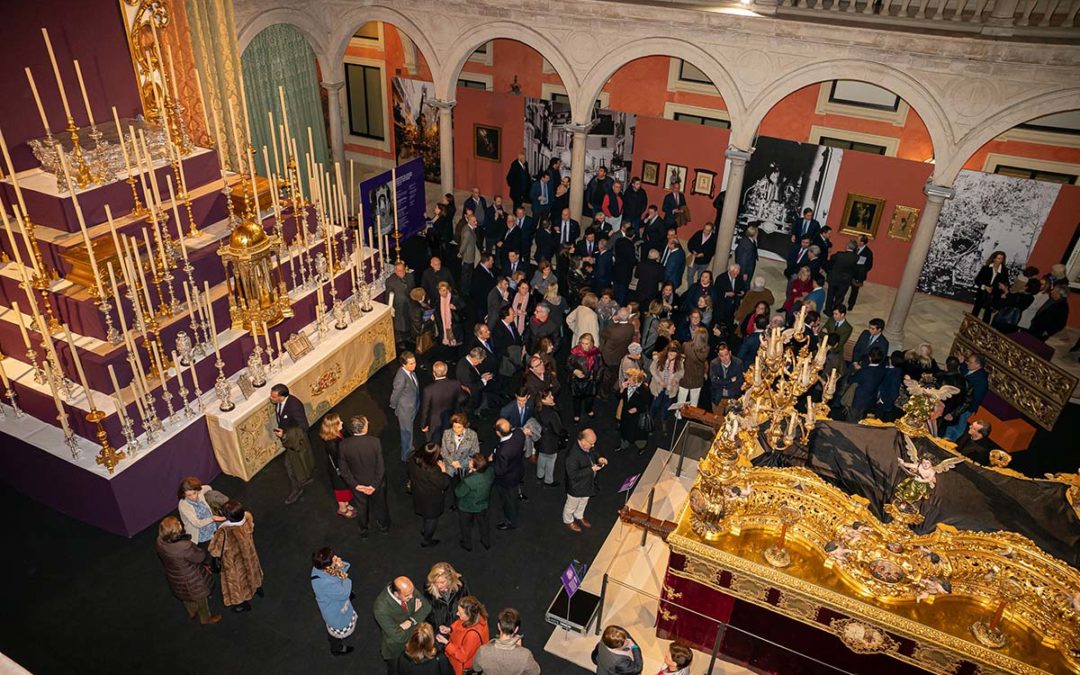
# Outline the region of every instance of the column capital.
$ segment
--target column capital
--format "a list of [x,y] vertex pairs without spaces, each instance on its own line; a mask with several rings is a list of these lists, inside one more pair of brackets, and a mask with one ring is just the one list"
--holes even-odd
[[733,145],[730,145],[725,152],[725,157],[733,162],[748,162],[752,156],[753,148],[749,150],[744,150]]
[[930,198],[936,198],[940,200],[951,199],[955,194],[955,188],[948,186],[944,186],[928,181],[923,189],[924,193]]
[[456,100],[431,99],[429,102],[436,108],[442,111],[449,111],[453,109],[456,104]]
[[320,82],[320,86],[324,89],[329,92],[336,92],[344,87],[344,81],[339,81],[335,82]]

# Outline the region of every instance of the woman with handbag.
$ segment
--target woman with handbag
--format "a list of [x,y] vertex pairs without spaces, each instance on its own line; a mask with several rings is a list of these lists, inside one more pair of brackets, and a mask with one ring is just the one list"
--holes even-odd
[[542,427],[542,432],[537,444],[538,448],[536,474],[538,483],[542,483],[546,487],[556,487],[559,483],[554,478],[554,471],[558,453],[566,445],[567,433],[557,409],[553,391],[548,391],[543,393],[536,408],[536,416]]
[[439,344],[450,353],[448,360],[455,361],[460,347],[464,339],[463,317],[464,305],[460,297],[453,293],[449,282],[441,281],[438,285],[438,294],[435,300],[435,336]]
[[439,539],[433,539],[439,517],[443,514],[445,499],[444,494],[450,483],[446,466],[440,458],[441,447],[435,443],[427,443],[424,447],[414,452],[407,461],[407,475],[412,487],[412,496],[414,512],[422,518],[422,538],[421,547],[426,548],[438,545]]
[[657,354],[650,366],[651,375],[650,390],[654,397],[650,414],[661,422],[667,417],[669,403],[676,398],[678,394],[679,384],[682,380],[684,372],[682,349],[680,342],[672,340],[665,349]]
[[222,619],[221,615],[210,615],[208,601],[211,591],[212,576],[207,563],[208,557],[207,552],[194,544],[189,536],[185,534],[180,520],[173,516],[166,516],[159,525],[159,533],[155,546],[157,554],[164,568],[166,579],[174,596],[182,602],[191,621],[198,617],[202,625],[219,623]]
[[650,388],[644,385],[645,373],[639,369],[629,369],[627,373],[626,383],[620,394],[619,407],[619,427],[621,439],[620,451],[627,448],[632,444],[636,446],[639,452],[643,452],[652,429],[652,417],[650,411],[650,404],[654,401]]
[[559,383],[553,372],[549,371],[546,366],[543,359],[539,355],[534,355],[529,358],[528,364],[529,368],[525,375],[523,386],[535,400],[539,398],[543,393],[549,390],[558,391],[559,387]]
[[700,392],[705,380],[708,369],[709,343],[709,331],[703,326],[698,326],[692,333],[691,341],[683,344],[683,360],[684,370],[683,375],[679,382],[677,402],[697,406]]
[[436,636],[436,640],[445,646],[445,652],[456,675],[468,675],[475,672],[472,668],[473,659],[481,646],[490,640],[486,609],[475,596],[467,596],[461,599],[457,609],[457,618],[452,625],[448,636],[440,635]]
[[449,491],[452,511],[456,509],[453,496],[459,482],[467,474],[469,458],[480,452],[478,437],[476,431],[469,428],[469,420],[467,415],[463,413],[456,413],[450,416],[450,428],[443,432],[441,447],[441,457],[450,476]]
[[594,417],[593,404],[602,368],[601,351],[595,346],[593,334],[585,333],[580,336],[577,346],[572,348],[566,364],[570,371],[570,383],[573,402],[573,420],[576,424],[584,411],[589,417]]
[[250,599],[256,595],[263,598],[263,571],[254,543],[253,534],[254,526],[252,513],[246,511],[238,501],[230,500],[223,506],[227,519],[215,533],[210,543],[209,553],[220,561],[221,586],[224,604],[237,613],[251,611]]
[[323,419],[320,427],[319,436],[324,445],[324,450],[327,456],[331,484],[338,507],[337,515],[347,518],[354,518],[358,515],[351,503],[353,493],[340,473],[339,469],[340,453],[340,444],[344,437],[342,420],[337,413],[329,413]]
[[352,582],[347,575],[351,564],[344,561],[334,553],[333,549],[324,546],[312,555],[311,584],[319,609],[327,631],[331,654],[336,656],[347,654],[353,651],[355,647],[345,645],[344,638],[351,636],[355,629],[358,616],[352,604]]

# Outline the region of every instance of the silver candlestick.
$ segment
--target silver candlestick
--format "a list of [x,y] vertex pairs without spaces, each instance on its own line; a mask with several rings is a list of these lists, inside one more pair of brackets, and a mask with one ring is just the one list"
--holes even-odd
[[341,300],[335,297],[332,306],[332,313],[335,320],[334,328],[338,330],[343,330],[348,327],[346,319],[346,310],[344,304]]
[[147,414],[147,418],[146,426],[148,438],[152,437],[150,432],[158,433],[164,430],[164,426],[157,413],[156,408],[156,399],[150,391],[146,391],[143,396],[144,406]]
[[[188,399],[189,390],[186,387],[182,381],[179,382],[178,394],[182,403],[182,411],[186,419],[191,419],[195,414]],[[177,366],[179,372],[180,365]]]
[[140,448],[137,438],[134,433],[134,426],[133,421],[128,415],[123,414],[120,421],[122,433],[125,439],[125,448],[129,457],[136,457]]
[[[78,438],[70,428],[69,426],[65,434],[65,443],[69,449],[74,460],[79,460],[82,456],[81,449],[78,442]],[[67,413],[64,413],[63,417],[67,417]]]
[[205,405],[202,399],[202,393],[199,386],[197,382],[193,382],[193,401],[196,405],[199,413],[205,412]]
[[103,315],[107,326],[107,340],[112,345],[119,345],[122,341],[122,337],[115,327],[111,315],[111,302],[106,298],[100,298],[97,305],[99,310]]
[[29,363],[33,364],[33,378],[35,382],[41,385],[45,385],[47,382],[46,372],[42,368],[36,358],[36,354],[32,348],[29,348],[26,353],[27,358]]
[[267,382],[264,368],[262,360],[262,349],[256,346],[256,349],[250,353],[247,361],[249,374],[252,380],[252,385],[257,388],[265,386]]
[[175,415],[175,410],[172,401],[174,395],[169,391],[164,382],[165,374],[162,374],[163,381],[162,382],[162,392],[161,397],[165,402],[167,409],[167,416],[165,421],[171,421]]
[[194,349],[191,339],[185,331],[178,331],[175,341],[175,347],[179,361],[179,365],[188,366],[192,363],[192,357]]
[[13,410],[13,414],[16,419],[23,417],[24,413],[20,408],[17,401],[17,395],[10,385],[6,387],[6,395]]
[[218,376],[215,382],[214,388],[219,400],[219,410],[223,412],[227,412],[234,409],[235,405],[231,400],[231,386],[224,374],[224,362],[218,357],[215,364],[218,370]]

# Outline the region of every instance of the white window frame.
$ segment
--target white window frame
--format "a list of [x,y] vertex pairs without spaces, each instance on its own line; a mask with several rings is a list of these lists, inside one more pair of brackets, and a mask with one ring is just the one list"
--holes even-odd
[[675,113],[680,113],[693,115],[727,121],[730,129],[730,115],[726,110],[682,104],[673,102],[666,102],[664,106],[663,117],[669,120],[675,120]]
[[683,60],[676,57],[670,57],[667,87],[667,91],[680,91],[707,94],[720,97],[719,91],[714,85],[683,80],[679,78],[680,70],[680,64]]
[[347,64],[360,65],[378,68],[380,73],[380,84],[384,99],[383,124],[383,141],[354,135],[350,133],[350,125],[343,118],[347,112],[348,96],[338,96],[342,106],[339,112],[342,116],[343,130],[346,135],[345,142],[384,151],[391,152],[392,126],[392,117],[390,106],[387,97],[391,95],[387,86],[386,73],[386,64],[384,60],[371,59],[346,55],[342,61]]
[[350,39],[350,47],[354,47],[370,49],[376,49],[381,51],[385,51],[385,41],[384,22],[377,20],[378,31],[378,40],[373,40],[362,38],[357,38],[354,34]]
[[1035,171],[1043,171],[1080,176],[1080,164],[1076,164],[994,153],[988,153],[982,171],[989,173],[996,173],[997,166],[1004,165],[1027,169]]
[[461,86],[459,81],[464,80],[481,83],[485,85],[485,90],[491,93],[494,89],[493,84],[493,75],[489,74],[474,73],[466,71],[463,71],[459,74],[457,86]]
[[896,157],[900,141],[898,137],[882,136],[826,127],[816,125],[812,125],[807,143],[820,144],[821,137],[830,137],[855,142],[871,144],[885,147],[885,156]]
[[832,84],[831,80],[819,84],[819,93],[815,111],[819,115],[832,114],[871,120],[887,122],[899,127],[905,126],[910,108],[905,100],[901,97],[896,111],[883,110],[853,105],[849,105],[830,101],[829,97]]
[[558,74],[554,67],[547,59],[542,57],[542,73],[547,74]]
[[[551,101],[553,94],[561,94],[568,97],[568,92],[564,86],[560,84],[550,83],[541,83],[541,99]],[[602,91],[597,99],[600,109],[609,109],[610,94]]]
[[484,48],[485,52],[479,52],[475,51],[469,56],[468,61],[479,63],[489,66],[493,65],[493,41],[489,41],[477,49]]

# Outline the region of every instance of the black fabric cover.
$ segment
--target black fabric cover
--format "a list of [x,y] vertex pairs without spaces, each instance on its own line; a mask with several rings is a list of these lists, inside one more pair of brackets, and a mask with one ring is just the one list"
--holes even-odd
[[[922,535],[933,531],[938,523],[945,523],[961,530],[984,532],[1011,531],[1027,537],[1046,552],[1076,568],[1080,568],[1080,519],[1065,499],[1066,485],[1051,481],[1014,478],[967,460],[938,476],[936,486],[930,497],[919,504],[925,521],[913,529]],[[809,447],[795,446],[782,453],[765,453],[753,462],[760,466],[804,466],[848,494],[857,494],[869,500],[872,512],[883,521],[889,521],[883,507],[891,500],[896,485],[908,476],[897,460],[906,455],[903,434],[894,428],[877,428],[842,422],[821,422],[812,434]],[[928,439],[913,439],[920,455],[930,456],[936,464],[955,455],[937,447]]]

